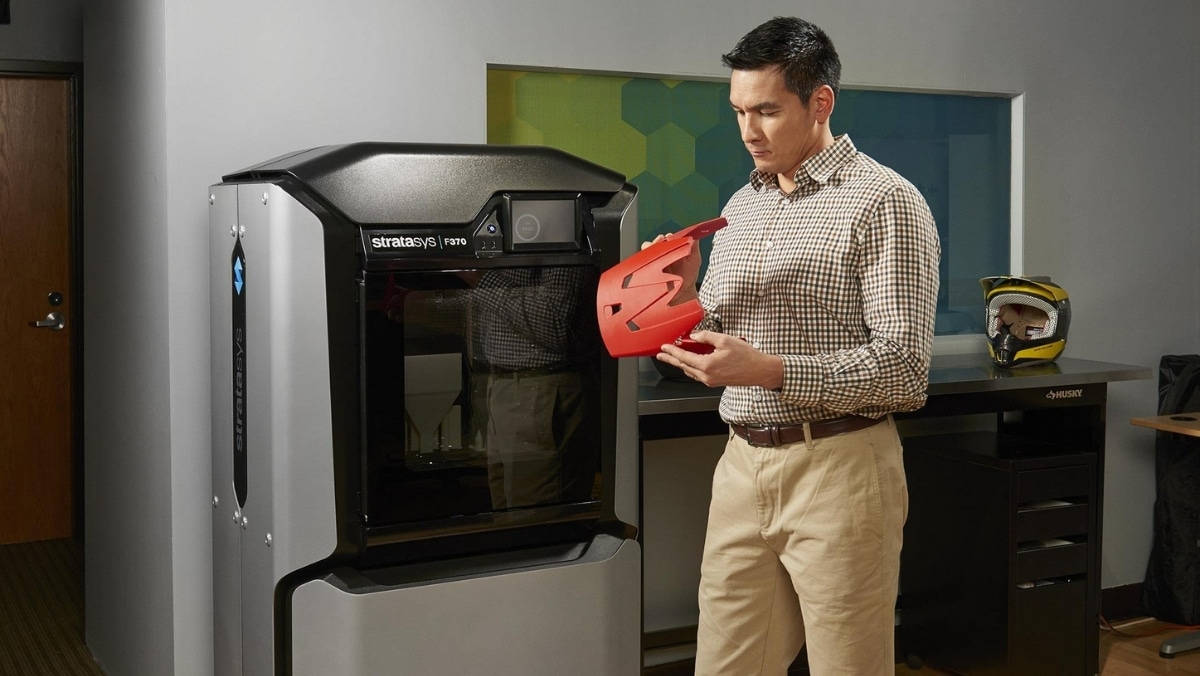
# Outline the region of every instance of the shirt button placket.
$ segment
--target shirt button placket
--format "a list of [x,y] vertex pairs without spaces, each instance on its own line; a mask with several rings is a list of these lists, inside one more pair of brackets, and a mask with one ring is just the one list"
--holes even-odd
[[[770,228],[765,229],[763,241],[763,252],[762,256],[764,261],[770,258],[771,251],[774,247],[774,243],[770,236],[777,228],[785,206],[787,202],[787,197],[780,192],[776,205],[776,213]],[[756,294],[760,298],[767,296],[766,279],[765,275],[760,278]]]

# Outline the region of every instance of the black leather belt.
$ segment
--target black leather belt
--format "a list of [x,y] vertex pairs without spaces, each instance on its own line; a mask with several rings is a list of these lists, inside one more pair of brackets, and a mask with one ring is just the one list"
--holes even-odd
[[[775,447],[805,441],[804,424],[759,426],[753,425],[743,425],[734,423],[729,425],[732,431],[751,445],[758,447]],[[875,419],[857,415],[848,415],[838,418],[808,423],[811,439],[817,439],[862,430],[883,421],[884,418]]]

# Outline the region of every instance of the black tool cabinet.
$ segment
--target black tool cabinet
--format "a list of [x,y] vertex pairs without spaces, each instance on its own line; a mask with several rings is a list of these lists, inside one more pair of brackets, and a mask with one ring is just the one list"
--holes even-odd
[[965,675],[1090,676],[1098,673],[1102,478],[1106,384],[1044,386],[931,398],[920,418],[973,415],[979,430],[906,436],[904,442],[910,504],[901,562],[899,647],[911,661],[927,662]]
[[908,653],[963,673],[1046,675],[1086,674],[1089,637],[1097,630],[1094,613],[1089,613],[1091,551],[1098,549],[1094,453],[1031,446],[1026,440],[987,432],[913,439],[906,444],[906,469],[909,479],[911,508],[901,569],[903,596],[901,633]]

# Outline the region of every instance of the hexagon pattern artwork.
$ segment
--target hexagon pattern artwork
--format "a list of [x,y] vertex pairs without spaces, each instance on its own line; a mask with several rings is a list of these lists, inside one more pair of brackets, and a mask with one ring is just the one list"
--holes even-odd
[[490,69],[488,73],[488,143],[552,145],[621,173],[639,189],[639,234],[644,241],[717,216],[728,198],[746,183],[753,165],[740,140],[735,119],[728,104],[728,83],[716,82]]

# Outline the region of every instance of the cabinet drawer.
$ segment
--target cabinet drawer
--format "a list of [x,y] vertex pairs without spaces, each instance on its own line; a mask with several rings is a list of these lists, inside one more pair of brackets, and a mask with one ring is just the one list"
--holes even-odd
[[1087,573],[1087,557],[1088,547],[1087,543],[1075,543],[1068,545],[1062,545],[1018,550],[1017,555],[1017,582],[1023,582]]
[[1017,473],[1017,488],[1018,502],[1022,503],[1084,495],[1090,495],[1089,467],[1084,465],[1022,471]]
[[[1016,621],[1013,626],[1014,635],[1011,673],[1023,676],[1061,676],[1069,674],[1087,675],[1087,634],[1089,626],[1087,608],[1087,588],[1083,578],[1067,582],[1060,582],[1046,586],[1015,590],[1015,605]],[[1091,624],[1093,633],[1096,625]]]
[[1085,534],[1089,532],[1089,506],[1085,504],[1071,504],[1069,505],[1019,510],[1017,516],[1017,542]]

